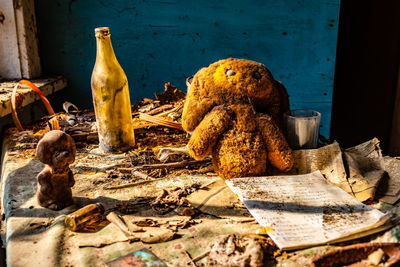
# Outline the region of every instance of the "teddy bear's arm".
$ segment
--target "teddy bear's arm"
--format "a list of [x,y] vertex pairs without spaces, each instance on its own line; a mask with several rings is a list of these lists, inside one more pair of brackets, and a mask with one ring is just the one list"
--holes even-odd
[[208,76],[208,68],[203,68],[194,75],[191,83],[187,93],[182,114],[182,126],[185,131],[189,132],[193,132],[194,130],[199,124],[207,113],[210,112],[213,107],[217,106],[214,95],[210,95],[207,93],[208,89],[208,85],[206,85],[206,81]]
[[182,115],[182,126],[184,130],[188,132],[192,132],[199,124],[202,120],[203,118],[215,105],[214,101],[207,99],[197,100],[196,98],[192,99],[189,97],[187,97],[184,107]]
[[70,169],[68,172],[68,184],[71,188],[72,187],[74,186],[75,182],[72,171]]
[[53,188],[50,180],[52,176],[49,170],[48,169],[44,169],[43,171],[38,174],[37,179],[40,186],[40,191],[43,193],[47,193],[51,191],[52,189]]
[[213,108],[204,118],[195,129],[188,143],[189,153],[192,157],[198,160],[204,159],[208,155],[210,154],[213,147],[216,143],[221,135],[227,128],[231,120],[229,109],[221,105]]
[[259,114],[257,119],[260,132],[261,132],[268,151],[268,159],[271,164],[278,169],[282,171],[288,171],[292,168],[294,161],[292,151],[289,146],[283,134],[280,129],[273,120],[270,116],[263,114]]

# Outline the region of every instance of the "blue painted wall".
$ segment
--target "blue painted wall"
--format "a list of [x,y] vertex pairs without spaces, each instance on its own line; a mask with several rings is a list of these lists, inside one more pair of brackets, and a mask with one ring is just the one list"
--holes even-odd
[[238,0],[224,1],[204,0],[200,1],[182,0],[141,1],[115,0],[35,0],[42,64],[46,74],[63,74],[69,79],[68,98],[82,108],[91,106],[90,78],[96,54],[94,28],[100,26],[109,26],[116,55],[128,78],[132,102],[148,97],[153,97],[154,92],[162,92],[164,83],[168,81],[185,91],[185,78],[193,74],[199,69],[217,60],[229,57],[247,58],[264,63],[271,71],[276,79],[281,80],[288,89],[292,109],[309,108],[321,111],[323,115],[321,133],[329,137],[329,132],[339,9],[340,0],[259,0],[245,1]]

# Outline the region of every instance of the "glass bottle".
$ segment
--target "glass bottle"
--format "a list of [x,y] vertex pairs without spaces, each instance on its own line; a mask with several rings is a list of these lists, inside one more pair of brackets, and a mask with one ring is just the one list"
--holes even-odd
[[66,227],[72,231],[88,231],[92,230],[105,218],[104,214],[105,210],[104,206],[100,203],[96,203],[94,204],[90,204],[66,216],[64,223]]
[[108,27],[95,28],[97,48],[96,60],[91,79],[91,83],[92,93],[99,139],[99,145],[101,150],[106,153],[113,152],[120,152],[128,150],[135,145],[131,107],[127,77],[117,60],[112,47],[109,29]]

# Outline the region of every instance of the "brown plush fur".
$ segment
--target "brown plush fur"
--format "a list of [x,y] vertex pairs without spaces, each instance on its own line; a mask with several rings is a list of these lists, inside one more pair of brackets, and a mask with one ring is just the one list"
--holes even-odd
[[75,159],[76,148],[73,138],[64,132],[58,130],[54,130],[45,134],[45,135],[39,142],[36,151],[37,158],[47,166],[37,175],[38,185],[37,196],[39,204],[44,207],[55,210],[59,210],[73,204],[72,193],[71,188],[75,182],[72,172],[69,167],[69,164],[73,163]]
[[280,129],[282,114],[289,109],[289,101],[285,87],[273,78],[269,70],[262,64],[249,60],[228,58],[214,63],[209,66],[198,71],[195,75],[188,91],[183,111],[182,124],[185,130],[193,133],[188,144],[190,155],[196,159],[202,159],[212,153],[214,167],[217,174],[224,179],[239,177],[263,175],[267,173],[267,160],[275,167],[283,171],[289,171],[293,164],[292,153]]

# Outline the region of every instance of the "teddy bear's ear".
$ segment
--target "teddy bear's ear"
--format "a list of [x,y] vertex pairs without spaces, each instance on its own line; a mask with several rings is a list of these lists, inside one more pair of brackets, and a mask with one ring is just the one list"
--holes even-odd
[[287,92],[287,90],[283,84],[279,81],[275,80],[275,84],[279,90],[281,99],[281,108],[282,112],[290,111],[289,110],[290,106],[289,101],[289,96]]
[[184,130],[188,132],[192,132],[197,126],[208,112],[212,109],[215,104],[213,100],[203,95],[202,90],[206,90],[201,87],[205,85],[201,81],[202,73],[206,71],[206,67],[198,71],[191,81],[190,85],[188,88],[182,115],[182,126]]
[[193,82],[193,78],[194,76],[193,75],[187,78],[186,79],[187,92],[189,92],[189,89],[192,82]]

